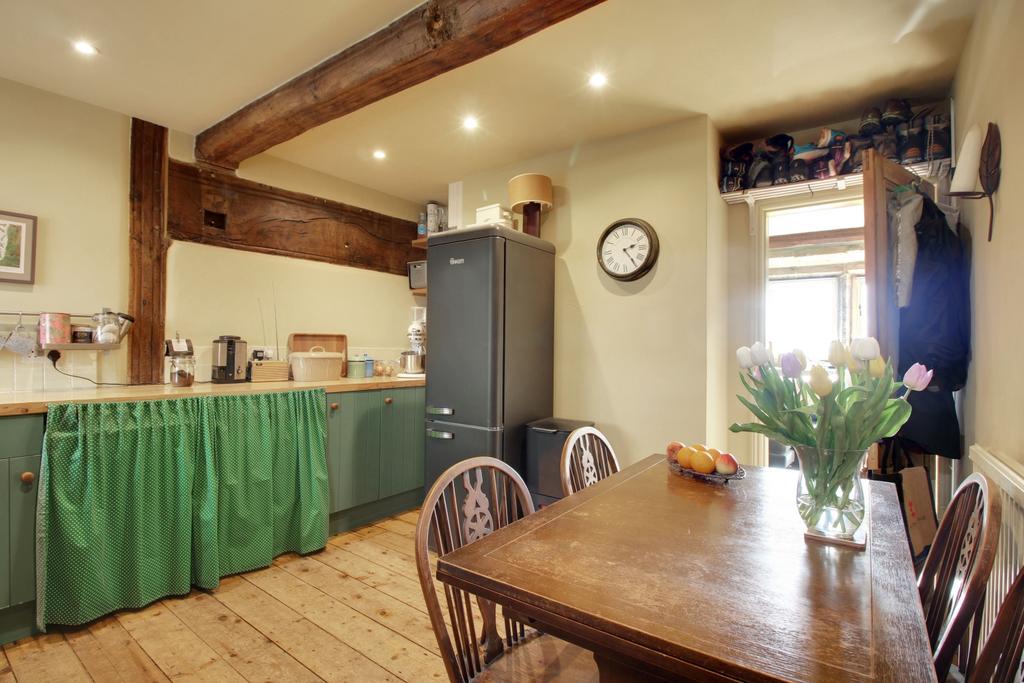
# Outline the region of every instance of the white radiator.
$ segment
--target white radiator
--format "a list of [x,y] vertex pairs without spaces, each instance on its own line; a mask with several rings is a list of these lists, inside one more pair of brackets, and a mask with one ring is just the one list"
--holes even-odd
[[1024,466],[993,453],[978,445],[970,447],[970,457],[974,470],[985,474],[995,485],[1002,502],[1002,516],[999,545],[988,586],[982,621],[982,643],[986,638],[991,629],[1000,605],[1024,561]]

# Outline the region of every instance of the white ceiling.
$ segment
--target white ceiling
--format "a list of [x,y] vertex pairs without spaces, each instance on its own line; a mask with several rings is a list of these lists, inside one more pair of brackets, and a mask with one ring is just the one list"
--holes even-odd
[[[398,18],[423,0],[0,0],[0,31],[3,35],[0,76],[190,133],[198,133],[263,94]],[[92,42],[101,54],[85,59],[71,50],[71,42],[82,38]]]
[[[414,201],[446,197],[446,183],[478,171],[593,139],[656,125],[705,112],[729,138],[856,117],[865,103],[881,105],[887,96],[932,97],[947,92],[975,10],[977,0],[868,0],[840,6],[827,0],[742,0],[724,3],[689,0],[611,0],[501,51],[318,128],[270,150],[269,154]],[[5,26],[5,48],[0,75],[189,132],[200,131],[242,105],[408,11],[418,0],[227,0],[162,3],[127,0],[48,0],[0,0],[0,25]],[[80,36],[95,41],[102,54],[88,61],[70,51],[68,42]],[[595,68],[608,72],[610,86],[597,93],[585,87],[586,75]],[[482,126],[472,135],[458,124],[465,113],[477,114]],[[384,162],[371,158],[377,147],[388,151]]]

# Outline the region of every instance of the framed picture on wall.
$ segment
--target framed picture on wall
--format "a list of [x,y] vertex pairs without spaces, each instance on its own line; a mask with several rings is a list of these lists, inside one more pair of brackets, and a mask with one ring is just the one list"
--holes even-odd
[[0,210],[0,282],[28,284],[34,283],[37,218],[33,216]]

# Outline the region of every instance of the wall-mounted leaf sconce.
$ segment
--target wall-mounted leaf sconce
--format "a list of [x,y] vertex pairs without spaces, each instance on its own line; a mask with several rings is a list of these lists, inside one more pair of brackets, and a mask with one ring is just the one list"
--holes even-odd
[[[962,144],[954,176],[951,183],[949,195],[970,199],[988,198],[990,213],[988,241],[992,241],[994,213],[993,194],[998,189],[1001,173],[1001,139],[998,126],[990,121],[983,144],[980,127],[976,124],[969,129]],[[975,189],[979,181],[982,188],[980,192]]]

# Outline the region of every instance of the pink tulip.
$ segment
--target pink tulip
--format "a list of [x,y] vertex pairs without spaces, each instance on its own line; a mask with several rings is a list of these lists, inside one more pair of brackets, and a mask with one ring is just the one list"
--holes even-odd
[[905,373],[903,379],[904,386],[910,391],[923,391],[929,384],[934,374],[934,370],[930,370],[920,363],[914,363]]

